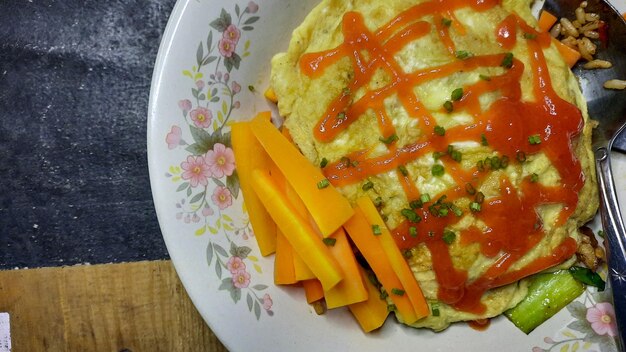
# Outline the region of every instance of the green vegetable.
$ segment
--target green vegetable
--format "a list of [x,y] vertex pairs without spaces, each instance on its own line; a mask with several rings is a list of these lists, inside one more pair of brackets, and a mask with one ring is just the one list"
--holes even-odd
[[327,238],[322,239],[323,243],[328,246],[334,246],[336,243],[336,239],[334,238],[329,237]]
[[450,101],[446,101],[443,105],[444,109],[448,112],[452,112],[454,109],[453,103]]
[[569,271],[575,279],[585,284],[592,286],[597,287],[599,291],[604,291],[606,284],[599,274],[587,268],[575,266],[569,267]]
[[431,170],[431,174],[436,177],[444,175],[445,171],[444,167],[443,166],[439,164],[434,164]]
[[322,159],[320,163],[320,167],[323,168],[327,166],[328,162],[329,161],[325,158],[322,158]]
[[382,235],[382,233],[381,229],[379,225],[372,225],[372,230],[373,234],[377,236]]
[[441,21],[444,26],[448,27],[452,24],[452,20],[451,20],[447,18],[442,18],[442,20]]
[[457,101],[461,100],[464,94],[463,88],[457,88],[451,92],[451,98],[453,101]]
[[386,144],[390,144],[398,140],[399,139],[397,135],[395,134],[393,134],[385,138],[382,137],[378,139],[380,140],[380,141]]
[[501,66],[505,68],[510,69],[511,68],[513,64],[513,60],[514,56],[512,53],[506,53],[501,63]]
[[440,136],[444,136],[445,134],[445,128],[441,126],[438,125],[434,127],[434,133]]
[[585,286],[580,282],[576,280],[568,270],[561,270],[553,273],[538,274],[529,279],[530,283],[528,295],[515,307],[509,310],[504,313],[518,328],[527,334],[551,317],[579,296],[584,292]]

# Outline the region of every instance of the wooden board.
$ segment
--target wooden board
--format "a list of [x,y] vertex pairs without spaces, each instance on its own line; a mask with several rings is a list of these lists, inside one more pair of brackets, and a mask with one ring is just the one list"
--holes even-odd
[[0,312],[8,312],[10,316],[12,348],[14,352],[29,351],[200,351],[223,352],[227,351],[206,325],[193,306],[169,261],[153,261],[132,263],[0,271]]

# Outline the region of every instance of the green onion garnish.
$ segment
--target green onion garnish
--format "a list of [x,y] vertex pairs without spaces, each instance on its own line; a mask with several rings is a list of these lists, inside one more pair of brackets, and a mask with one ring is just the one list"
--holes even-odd
[[452,25],[452,20],[451,20],[447,18],[442,18],[441,22],[443,26],[450,27],[451,23]]
[[398,168],[398,169],[401,173],[404,176],[408,176],[408,174],[409,174],[407,169],[404,165],[400,165]]
[[530,33],[524,33],[523,36],[525,39],[534,39],[538,36],[536,34]]
[[473,195],[477,192],[471,183],[466,183],[465,189],[468,194],[471,195]]
[[438,177],[444,175],[445,171],[444,167],[443,166],[439,164],[434,164],[431,170],[431,174],[434,176]]
[[409,229],[409,235],[412,237],[417,237],[417,228],[412,226]]
[[446,152],[435,151],[434,153],[433,151],[433,156],[434,160],[437,160],[446,155]]
[[383,202],[382,197],[377,197],[374,201],[374,205],[377,207],[379,207],[383,205]]
[[381,229],[379,225],[372,225],[372,231],[374,235],[378,236],[382,234],[382,233]]
[[469,207],[472,212],[477,212],[481,210],[481,205],[477,202],[471,202]]
[[518,162],[522,163],[526,161],[526,154],[522,151],[518,151],[516,155],[516,158]]
[[458,50],[460,51],[456,51],[455,54],[456,58],[463,60],[464,60],[473,56],[472,53],[469,52],[464,50]]
[[536,134],[528,137],[528,140],[531,145],[536,145],[541,144],[541,139],[539,135],[537,134]]
[[505,68],[509,69],[512,67],[513,63],[513,57],[514,57],[513,53],[506,53],[501,63],[501,66]]
[[478,192],[475,197],[475,201],[480,204],[482,204],[484,201],[485,197],[483,193],[484,192]]
[[382,142],[386,144],[390,144],[398,140],[399,139],[397,135],[395,134],[393,134],[385,138],[381,137],[378,139]]
[[491,81],[491,77],[486,75],[481,74],[480,73],[479,78],[486,81]]
[[362,190],[365,191],[372,189],[374,186],[373,182],[369,181],[365,183],[362,186]]
[[323,238],[322,240],[325,245],[330,246],[334,246],[336,243],[336,239],[334,238],[329,237],[327,238]]
[[458,101],[462,99],[464,93],[463,88],[456,88],[456,89],[452,91],[451,96],[452,101]]
[[484,146],[488,146],[489,144],[485,135],[486,134],[481,134],[481,145]]
[[434,127],[434,133],[440,136],[444,136],[445,134],[445,128],[441,126],[438,125]]
[[319,189],[323,189],[329,186],[330,185],[330,181],[327,179],[326,179],[319,181],[317,184],[317,188]]
[[392,312],[396,311],[396,306],[393,304],[391,304],[387,306],[387,310],[390,312]]
[[446,101],[443,105],[444,109],[449,113],[453,111],[454,109],[453,103],[450,101]]
[[437,303],[432,303],[431,306],[432,316],[436,317],[440,316],[439,304]]
[[451,244],[455,241],[456,237],[456,233],[452,231],[448,230],[444,230],[443,237],[442,235],[442,239],[447,245]]
[[456,161],[459,162],[463,161],[462,160],[462,154],[461,152],[457,150],[453,150],[451,154],[451,158]]
[[409,222],[416,223],[420,222],[423,219],[411,209],[402,209],[401,211],[401,215],[403,215]]
[[409,203],[410,208],[414,210],[415,209],[423,207],[423,203],[422,201],[418,199],[419,200],[414,200],[410,202]]
[[395,295],[401,296],[405,294],[405,291],[401,289],[396,288],[392,288],[391,292]]
[[539,175],[535,173],[532,173],[530,176],[530,182],[534,183],[538,182],[539,178]]
[[346,119],[346,115],[345,112],[341,112],[337,115],[337,119],[339,120],[343,120]]
[[328,162],[329,161],[325,158],[322,158],[322,159],[320,163],[320,167],[323,168],[327,166]]
[[429,194],[425,193],[421,195],[420,196],[420,201],[423,203],[429,202],[431,199]]

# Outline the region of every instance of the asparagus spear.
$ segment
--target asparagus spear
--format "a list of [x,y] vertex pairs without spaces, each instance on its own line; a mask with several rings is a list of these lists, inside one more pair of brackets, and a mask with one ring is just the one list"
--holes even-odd
[[528,280],[531,280],[528,295],[517,306],[505,312],[505,315],[521,330],[527,334],[529,333],[572,301],[582,294],[585,288],[584,284],[576,280],[568,270],[561,270],[551,273],[538,274]]

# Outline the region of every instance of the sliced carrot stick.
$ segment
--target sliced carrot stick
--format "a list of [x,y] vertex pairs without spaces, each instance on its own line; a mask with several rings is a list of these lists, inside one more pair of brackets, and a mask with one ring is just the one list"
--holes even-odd
[[278,285],[286,285],[293,284],[297,282],[293,260],[294,254],[290,244],[281,232],[278,229],[277,236],[277,244],[274,265],[274,282]]
[[342,280],[342,272],[340,266],[306,219],[299,215],[282,192],[271,178],[267,171],[256,169],[252,172],[252,184],[257,195],[278,227],[288,240],[294,250],[303,260],[320,281],[325,290],[329,290]]
[[327,237],[340,227],[353,213],[350,203],[326,179],[319,168],[310,163],[267,119],[265,115],[261,114],[251,120],[252,131],[260,143],[305,204],[323,235]]
[[321,284],[319,280],[315,279],[308,280],[302,281],[302,285],[305,291],[306,298],[308,303],[310,304],[324,298],[324,292]]
[[238,122],[231,125],[231,141],[232,141],[240,184],[251,224],[262,255],[266,256],[276,251],[276,226],[269,214],[265,209],[252,188],[251,181],[252,170],[256,168],[267,168],[272,162],[270,158],[256,139],[250,128],[250,122]]
[[404,322],[410,324],[415,322],[420,318],[416,313],[410,300],[406,294],[403,295],[393,294],[391,290],[405,290],[400,280],[394,271],[392,266],[380,242],[373,233],[373,229],[362,210],[357,207],[353,216],[343,225],[348,234],[367,261],[396,307],[399,314]]
[[367,279],[367,274],[359,265],[360,277],[363,280],[368,291],[368,298],[366,301],[353,304],[348,306],[350,310],[359,323],[361,327],[365,332],[369,332],[379,328],[383,325],[389,313],[386,301],[380,298],[380,291],[374,284]]
[[265,98],[271,101],[271,102],[276,103],[278,102],[278,99],[276,95],[274,90],[270,87],[269,87],[265,90],[264,94]]
[[538,26],[541,32],[548,32],[558,20],[556,16],[545,10],[542,10],[538,22]]
[[555,39],[552,40],[561,55],[570,68],[572,67],[580,60],[581,56],[580,52],[570,47]]
[[331,289],[325,292],[327,308],[330,309],[345,306],[359,302],[362,302],[368,299],[368,292],[359,273],[358,264],[349,243],[344,229],[340,228],[332,235],[328,238],[335,241],[334,244],[329,246],[330,251],[337,260],[343,270],[344,278],[341,282]]
[[292,264],[294,268],[295,277],[297,281],[303,281],[307,280],[316,279],[315,275],[308,266],[297,253],[294,253],[293,258]]
[[421,318],[429,315],[430,310],[417,281],[414,276],[406,260],[397,246],[388,229],[373,203],[369,197],[362,197],[357,200],[357,205],[363,212],[369,223],[373,226],[377,226],[380,231],[380,235],[375,236],[380,243],[395,273],[400,280],[404,289],[405,293],[408,297],[418,317]]

